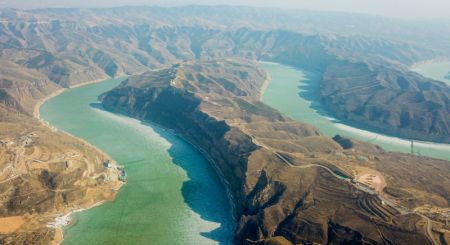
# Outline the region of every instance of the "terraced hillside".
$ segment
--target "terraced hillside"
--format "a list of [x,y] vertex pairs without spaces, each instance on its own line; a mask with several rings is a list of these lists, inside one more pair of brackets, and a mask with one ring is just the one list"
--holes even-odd
[[[387,153],[373,145],[336,138],[335,140],[321,136],[317,129],[309,125],[293,121],[258,100],[266,78],[263,71],[256,68],[257,64],[243,60],[220,59],[212,61],[187,62],[164,69],[131,77],[116,88],[101,96],[103,105],[109,110],[124,113],[140,119],[155,122],[176,131],[200,149],[213,160],[220,175],[224,177],[233,195],[239,221],[235,237],[236,244],[251,244],[278,238],[287,243],[314,243],[340,244],[345,242],[369,244],[434,244],[440,235],[427,230],[427,224],[432,225],[429,218],[412,210],[418,207],[429,205],[448,209],[450,192],[448,179],[444,176],[449,173],[448,162],[403,154]],[[386,180],[390,192],[375,191],[365,184],[351,181],[356,176],[369,172]],[[395,197],[391,193],[405,193]]]

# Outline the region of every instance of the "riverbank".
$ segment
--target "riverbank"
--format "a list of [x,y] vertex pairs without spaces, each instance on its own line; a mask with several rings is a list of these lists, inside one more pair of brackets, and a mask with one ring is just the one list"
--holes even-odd
[[267,77],[264,82],[261,88],[260,93],[259,100],[262,101],[263,96],[266,90],[269,85],[270,80],[272,80],[271,74],[267,72],[266,71],[266,75]]
[[106,80],[109,77],[105,77],[103,78],[97,79],[84,82],[71,86],[68,88],[61,88],[55,91],[41,99],[37,101],[37,102],[34,107],[33,112],[33,116],[38,119],[41,120],[40,118],[40,114],[39,110],[42,105],[48,100],[56,96],[57,96],[63,92],[68,89],[80,87],[85,86],[91,84],[98,83]]
[[[66,91],[66,90],[85,86],[93,84],[102,82],[108,79],[109,78],[104,78],[106,79],[98,79],[81,83],[70,87],[68,88],[62,88],[52,93],[38,101],[36,105],[35,106],[33,116],[37,119],[45,126],[53,131],[57,130],[48,122],[40,118],[40,112],[39,112],[42,105],[47,101],[61,94]],[[63,131],[59,131],[67,135],[76,139],[89,147],[93,148],[97,151],[103,155],[108,159],[112,159],[109,155],[102,150],[86,141],[69,133],[70,132]],[[112,161],[113,166],[116,166],[116,162]]]
[[[55,234],[53,239],[52,244],[58,245],[62,243],[64,239],[64,235],[63,231],[64,227],[70,225],[72,221],[71,216],[75,213],[80,212],[99,206],[107,201],[111,201],[115,199],[116,193],[111,196],[105,196],[105,199],[99,202],[92,202],[92,200],[88,202],[81,204],[81,208],[79,207],[75,209],[70,209],[62,214],[55,217],[53,222],[48,223],[47,226],[48,227],[55,229]],[[53,131],[57,130],[48,122],[47,122],[40,117],[40,109],[43,104],[49,100],[61,94],[67,90],[105,81],[108,78],[102,78],[77,84],[68,88],[61,88],[38,101],[35,106],[33,112],[33,116],[38,119],[41,124]],[[88,147],[92,148],[105,159],[111,159],[112,169],[116,169],[117,164],[110,156],[100,149],[84,140],[69,133],[64,131],[59,131],[62,133],[74,138],[80,142]],[[112,189],[116,192],[122,187],[124,183],[116,178],[115,179]],[[112,175],[118,175],[118,172],[112,171]],[[103,194],[107,194],[106,192]]]
[[437,63],[449,62],[450,60],[448,57],[443,56],[441,57],[437,57],[433,59],[416,62],[410,65],[410,69],[413,70],[419,68],[420,66],[432,64]]
[[47,227],[55,229],[55,234],[52,245],[59,245],[63,242],[64,236],[63,232],[64,228],[72,224],[73,220],[72,215],[76,213],[85,211],[89,209],[94,208],[103,204],[107,201],[112,201],[112,198],[111,200],[107,200],[98,202],[91,205],[87,207],[73,209],[62,215],[55,218],[54,221],[47,224]]
[[420,74],[423,76],[436,80],[446,83],[448,85],[450,85],[450,78],[449,74],[450,70],[450,60],[447,58],[443,58],[441,59],[440,59],[425,61],[414,64],[410,66],[410,70]]
[[[259,101],[261,101],[263,100],[263,96],[267,89],[272,78],[271,74],[265,70],[264,70],[266,74],[266,78],[263,83],[260,90]],[[259,64],[276,64],[271,62],[265,61],[260,61]]]

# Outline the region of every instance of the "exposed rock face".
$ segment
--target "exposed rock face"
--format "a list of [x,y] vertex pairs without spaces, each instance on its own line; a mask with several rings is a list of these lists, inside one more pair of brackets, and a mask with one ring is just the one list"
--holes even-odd
[[[100,97],[106,109],[127,114],[140,119],[153,121],[174,130],[203,151],[215,164],[231,191],[239,218],[235,238],[236,244],[306,244],[315,243],[338,244],[346,243],[357,244],[381,244],[385,243],[412,244],[429,244],[430,240],[423,228],[422,218],[414,213],[408,214],[400,213],[397,209],[383,203],[376,194],[362,190],[350,182],[336,177],[336,173],[345,176],[351,176],[352,168],[360,166],[369,166],[383,173],[389,180],[389,186],[404,190],[430,191],[437,197],[432,200],[418,195],[408,201],[404,200],[412,208],[428,202],[448,207],[450,189],[445,185],[449,178],[424,185],[414,180],[415,173],[401,171],[406,167],[399,162],[405,161],[423,171],[432,171],[435,167],[445,172],[450,171],[445,167],[448,162],[385,152],[372,145],[354,142],[342,138],[335,138],[339,143],[322,136],[314,127],[287,119],[275,110],[259,102],[259,92],[265,79],[264,74],[246,61],[217,60],[205,62],[191,62],[132,77],[113,90]],[[342,142],[347,142],[345,151],[341,146]],[[379,156],[378,161],[373,154]]]
[[341,137],[343,136],[337,135],[334,138],[333,136],[333,140],[337,142],[343,149],[350,149],[354,147],[353,142],[351,140]]

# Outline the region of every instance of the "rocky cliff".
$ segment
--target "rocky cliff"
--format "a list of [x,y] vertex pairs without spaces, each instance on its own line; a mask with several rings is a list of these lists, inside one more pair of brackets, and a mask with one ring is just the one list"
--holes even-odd
[[[238,218],[235,239],[235,244],[307,244],[316,243],[339,244],[347,243],[360,244],[431,244],[439,234],[429,234],[424,230],[427,222],[420,214],[410,210],[427,204],[442,208],[448,207],[450,190],[448,186],[448,179],[439,173],[439,180],[432,178],[439,172],[448,173],[447,162],[443,161],[400,154],[387,153],[372,145],[339,138],[333,140],[322,136],[314,127],[286,118],[277,111],[259,102],[259,95],[265,79],[264,72],[255,68],[256,64],[242,60],[217,60],[200,62],[190,62],[132,77],[113,90],[101,96],[102,103],[106,109],[127,114],[140,119],[152,121],[174,130],[190,142],[200,148],[205,155],[212,159],[219,173],[225,180],[232,194]],[[363,175],[369,173],[383,180],[392,192],[388,194],[384,192],[385,187],[366,187],[358,181],[350,181],[356,175]],[[418,176],[429,176],[430,183],[424,184]],[[388,203],[394,193],[399,193],[395,199],[395,205]]]

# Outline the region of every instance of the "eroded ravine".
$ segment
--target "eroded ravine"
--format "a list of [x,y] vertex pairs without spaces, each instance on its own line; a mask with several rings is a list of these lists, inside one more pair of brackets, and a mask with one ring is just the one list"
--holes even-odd
[[127,243],[140,244],[227,244],[231,238],[234,224],[228,199],[224,188],[213,169],[200,153],[184,141],[158,127],[144,124],[137,120],[103,111],[97,102],[97,96],[119,85],[120,80],[109,80],[105,82],[68,90],[45,103],[41,109],[41,117],[57,128],[68,132],[87,141],[105,151],[120,164],[125,166],[128,176],[128,182],[120,191],[114,201],[80,213],[75,214],[75,223],[65,230],[64,244],[123,244]]

